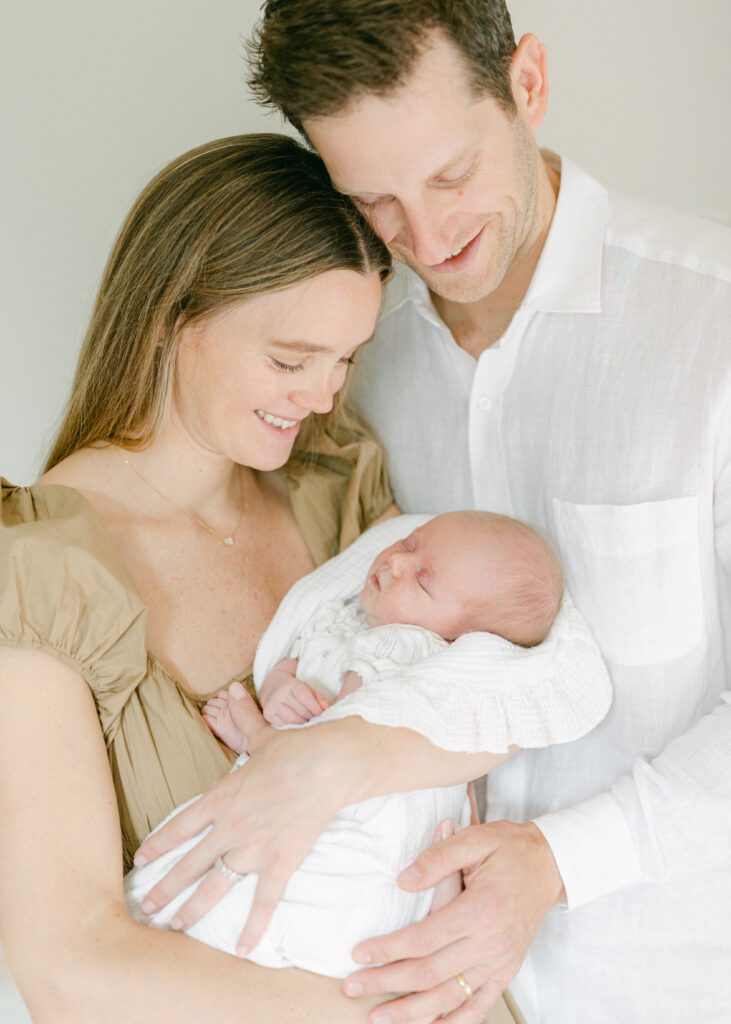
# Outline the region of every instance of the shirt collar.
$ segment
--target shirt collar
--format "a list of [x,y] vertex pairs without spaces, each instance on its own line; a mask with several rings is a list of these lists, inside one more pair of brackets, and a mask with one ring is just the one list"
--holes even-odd
[[[543,250],[523,303],[523,308],[552,313],[601,313],[601,283],[604,240],[608,211],[608,194],[603,186],[571,161],[564,158],[561,162],[561,180],[555,212]],[[554,154],[547,153],[547,158],[557,160]]]
[[[603,248],[608,209],[608,194],[603,186],[571,161],[564,158],[560,161],[561,180],[555,212],[543,250],[522,306],[537,311],[556,313],[601,313],[601,281]],[[388,286],[382,315],[387,316],[408,301],[412,302],[422,316],[439,326],[443,324],[433,305],[427,286],[415,272],[403,264],[397,263],[393,277]],[[560,160],[553,153],[546,153],[547,159]]]

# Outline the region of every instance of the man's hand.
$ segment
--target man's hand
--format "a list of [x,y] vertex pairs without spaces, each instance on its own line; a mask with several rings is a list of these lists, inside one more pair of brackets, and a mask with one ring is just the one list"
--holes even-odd
[[[354,996],[394,992],[413,993],[379,1006],[370,1016],[371,1024],[400,1024],[426,1017],[443,1015],[455,1024],[480,1024],[516,974],[546,913],[563,898],[563,884],[550,848],[537,826],[501,821],[489,824],[473,826],[426,850],[399,878],[399,885],[408,891],[420,891],[462,869],[465,888],[462,894],[421,922],[395,933],[361,943],[352,954],[357,963],[384,965],[354,973],[344,982],[345,993]],[[463,977],[466,989],[456,978]]]
[[302,724],[319,715],[329,706],[327,701],[307,684],[296,677],[297,659],[287,659],[282,661],[268,674],[261,687],[259,695],[265,720],[273,725]]

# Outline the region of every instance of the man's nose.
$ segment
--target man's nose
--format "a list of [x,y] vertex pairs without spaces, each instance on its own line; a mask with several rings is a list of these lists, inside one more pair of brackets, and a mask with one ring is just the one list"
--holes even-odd
[[408,204],[401,203],[400,220],[391,240],[393,244],[400,245],[410,251],[419,263],[429,266],[442,262],[449,254],[450,241],[447,235],[444,223],[444,212],[439,204],[430,199]]

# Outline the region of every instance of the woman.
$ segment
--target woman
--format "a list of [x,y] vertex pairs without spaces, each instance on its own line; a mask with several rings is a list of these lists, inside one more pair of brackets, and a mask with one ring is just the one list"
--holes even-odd
[[[363,1021],[368,1005],[343,998],[337,982],[297,972],[269,972],[210,950],[181,936],[133,924],[123,907],[121,875],[142,837],[175,805],[215,783],[230,765],[197,713],[208,697],[234,678],[246,682],[258,638],[289,584],[351,540],[392,505],[379,449],[334,400],[356,350],[372,333],[389,255],[342,196],[333,192],[318,158],[288,139],[262,135],[221,140],[188,153],[160,173],[134,206],[110,257],[76,376],[69,408],[41,481],[31,489],[3,485],[0,527],[0,807],[2,830],[0,927],[6,954],[35,1021],[111,1022],[264,1021]],[[282,827],[274,804],[291,783],[290,765],[309,773],[297,820],[286,821],[296,839],[265,852],[275,870],[262,884],[251,927],[260,926],[281,880],[338,805],[379,792],[470,779],[501,758],[447,754],[410,731],[381,729],[351,720],[324,726],[316,737],[274,734],[251,721],[257,749],[253,777],[267,780],[253,819],[264,835]]]

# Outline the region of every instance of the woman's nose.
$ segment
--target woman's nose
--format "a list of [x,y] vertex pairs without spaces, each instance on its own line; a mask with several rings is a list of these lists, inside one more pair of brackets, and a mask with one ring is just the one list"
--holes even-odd
[[332,410],[335,393],[337,389],[333,387],[330,376],[311,381],[307,386],[300,387],[293,395],[294,400],[301,406],[315,413],[324,414]]

